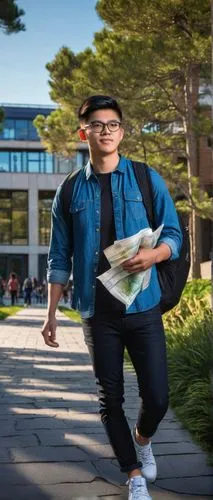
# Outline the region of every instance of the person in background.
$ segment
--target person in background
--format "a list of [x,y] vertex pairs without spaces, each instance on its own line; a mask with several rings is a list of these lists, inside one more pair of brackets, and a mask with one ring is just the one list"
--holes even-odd
[[27,277],[24,281],[23,287],[24,293],[24,304],[26,307],[31,305],[31,298],[33,287],[32,281],[30,277]]
[[12,272],[11,271],[7,286],[11,299],[11,305],[14,306],[17,301],[19,289],[19,283],[17,278],[16,273]]

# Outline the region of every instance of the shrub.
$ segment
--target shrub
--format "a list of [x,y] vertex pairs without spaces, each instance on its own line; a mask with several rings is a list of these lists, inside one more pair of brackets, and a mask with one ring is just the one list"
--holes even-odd
[[213,321],[210,309],[202,314],[201,320],[196,316],[187,320],[184,325],[175,331],[167,332],[167,349],[170,390],[170,402],[177,415],[183,423],[189,430],[197,442],[205,449],[209,451],[213,451],[213,390],[211,378],[213,366]]
[[206,313],[210,310],[210,302],[211,284],[210,280],[206,280],[198,279],[187,283],[180,301],[176,307],[164,315],[163,319],[165,330],[171,332],[176,332],[177,329],[185,325],[186,321],[191,321],[195,316],[200,319],[204,318]]

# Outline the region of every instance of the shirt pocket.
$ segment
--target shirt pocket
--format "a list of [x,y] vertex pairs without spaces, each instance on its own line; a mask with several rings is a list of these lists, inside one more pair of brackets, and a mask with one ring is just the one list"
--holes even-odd
[[74,202],[71,204],[70,211],[71,214],[74,215],[76,214],[77,215],[81,212],[86,209],[87,202],[85,201],[77,201],[79,202]]
[[142,197],[140,193],[136,191],[131,190],[130,192],[126,193],[124,193],[124,206],[126,217],[129,217],[133,219],[143,219],[145,214],[144,211],[144,207],[142,201]]
[[93,204],[88,200],[76,200],[78,201],[73,201],[70,208],[70,211],[72,218],[74,230],[76,230],[78,234],[82,235],[85,231],[87,231],[89,226],[91,225],[92,217],[92,210]]

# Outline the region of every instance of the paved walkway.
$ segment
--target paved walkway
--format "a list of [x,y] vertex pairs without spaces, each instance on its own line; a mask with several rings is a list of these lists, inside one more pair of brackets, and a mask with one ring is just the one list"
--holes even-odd
[[[127,489],[125,485],[125,476],[121,474],[99,418],[95,384],[87,352],[83,340],[81,329],[59,313],[58,339],[61,347],[57,350],[46,347],[40,334],[40,330],[45,314],[45,309],[29,308],[19,312],[17,316],[9,318],[0,324],[0,376],[1,380],[0,399],[0,485],[0,500],[63,500],[92,498],[127,499]],[[213,498],[213,468],[208,466],[205,455],[196,445],[192,444],[189,434],[182,429],[170,410],[162,422],[153,440],[154,451],[157,458],[159,474],[155,486],[149,487],[154,500],[191,499],[193,495],[197,495],[196,499]],[[126,397],[125,408],[131,426],[135,419],[138,405],[137,389],[134,373],[126,372]]]

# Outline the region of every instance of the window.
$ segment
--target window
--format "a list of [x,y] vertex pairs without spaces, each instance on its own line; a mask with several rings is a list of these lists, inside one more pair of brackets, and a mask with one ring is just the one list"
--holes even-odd
[[57,156],[59,157],[55,157],[56,167],[56,171],[59,173],[65,173],[65,174],[73,171],[77,169],[82,167],[83,165],[87,163],[89,156],[88,151],[77,151],[76,155],[70,158],[63,157]]
[[39,244],[42,245],[49,245],[51,228],[51,209],[53,200],[55,195],[55,191],[39,191]]
[[10,157],[11,163],[10,161],[11,167],[11,171],[14,172],[21,172],[23,171],[22,164],[22,153],[17,151],[15,152],[11,152]]
[[1,133],[0,137],[4,139],[8,139],[12,140],[15,139],[15,121],[12,119],[6,119],[4,123],[3,122],[3,127],[4,127]]
[[54,169],[54,159],[53,155],[50,154],[46,152],[44,153],[45,157],[45,172],[48,173],[53,173]]
[[28,172],[33,173],[35,173],[40,172],[40,153],[38,152],[28,152]]
[[68,173],[73,171],[78,168],[82,167],[87,162],[88,158],[88,151],[83,152],[79,151],[73,158],[69,158],[57,157],[45,151],[26,151],[12,150],[10,151],[0,151],[0,172],[12,172],[17,173],[21,172],[40,173]]
[[24,280],[28,274],[28,257],[27,255],[15,254],[1,254],[0,257],[0,274],[3,278],[4,280],[8,280],[9,276],[11,272],[15,272],[17,275],[20,284],[22,284]]
[[13,140],[25,140],[38,141],[40,140],[36,129],[33,124],[33,120],[25,119],[13,119],[9,118],[4,121],[3,125],[3,129],[0,133],[0,139]]
[[33,124],[33,122],[29,120],[28,125],[28,136],[29,140],[34,141],[40,141],[40,139],[38,135],[37,130]]
[[0,193],[0,244],[5,245],[3,244],[26,245],[28,242],[28,193],[25,191],[17,191],[1,190]]
[[20,140],[26,140],[28,137],[28,121],[26,120],[22,120],[20,119],[15,121],[15,139]]
[[0,172],[8,172],[10,171],[9,158],[9,152],[1,151],[0,152]]
[[39,268],[38,279],[41,284],[44,280],[46,280],[47,268],[47,262],[48,254],[39,254],[38,259],[38,270]]

